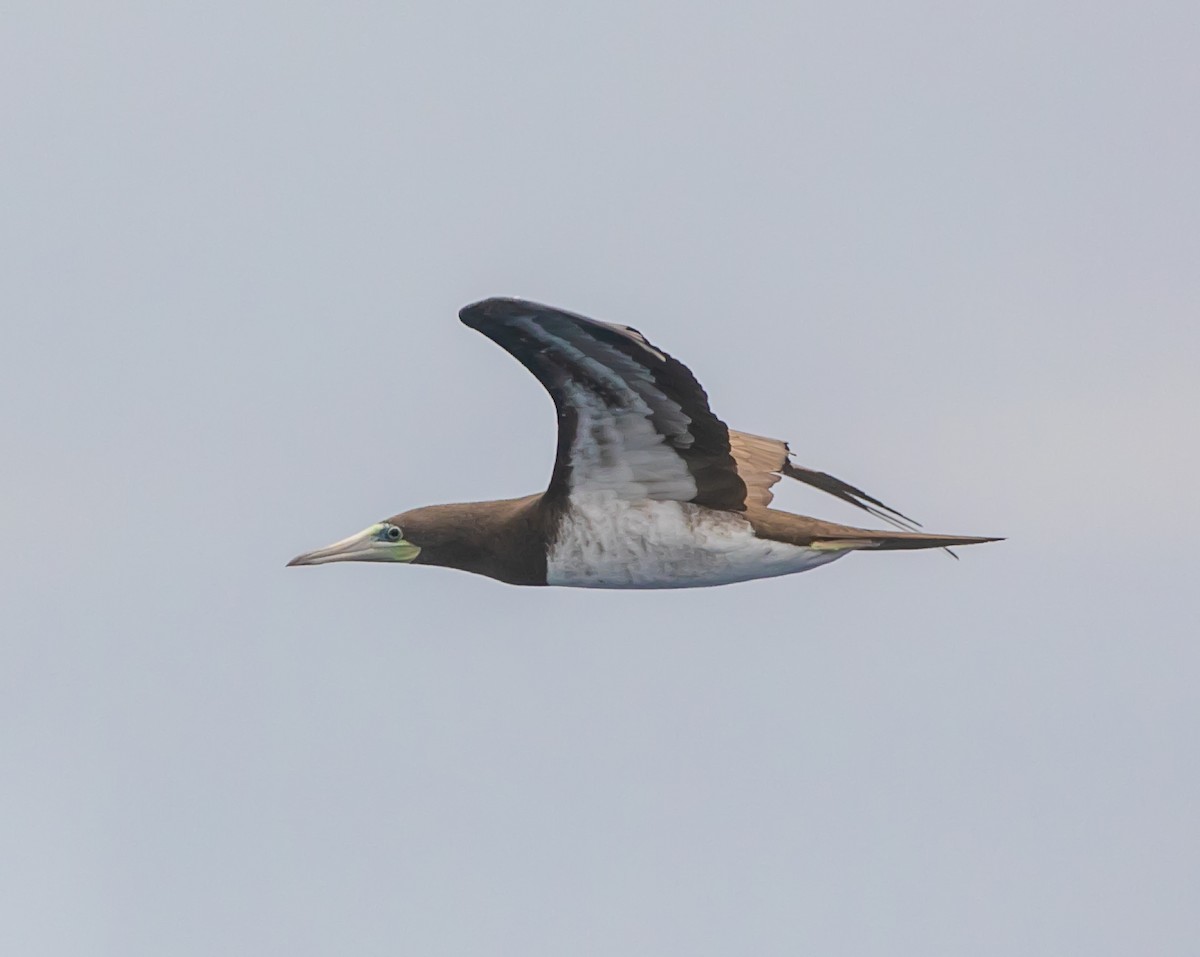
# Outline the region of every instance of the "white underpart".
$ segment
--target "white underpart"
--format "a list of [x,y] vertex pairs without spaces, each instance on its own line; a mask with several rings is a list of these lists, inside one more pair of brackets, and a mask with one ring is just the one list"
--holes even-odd
[[679,588],[717,585],[802,572],[840,558],[846,551],[823,551],[757,538],[749,522],[734,512],[720,512],[687,503],[660,501],[627,502],[608,491],[572,494],[557,537],[548,554],[547,583],[551,585],[602,588]]

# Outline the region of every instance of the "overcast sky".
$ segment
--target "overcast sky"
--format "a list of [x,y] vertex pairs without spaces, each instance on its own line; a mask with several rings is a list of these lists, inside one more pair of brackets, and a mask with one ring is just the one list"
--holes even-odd
[[[17,2],[0,19],[2,334],[0,338],[0,952],[16,955],[516,955],[688,955],[1194,955],[1200,938],[1200,601],[1197,590],[1200,363],[1200,10],[1195,3],[829,4],[602,3],[210,4]],[[940,532],[1010,536],[950,560],[939,553],[858,555],[802,576],[697,591],[636,593],[514,588],[447,570],[356,565],[285,570],[288,558],[421,503],[514,496],[543,488],[554,453],[552,404],[529,374],[454,317],[460,305],[490,295],[520,295],[635,327],[690,365],[732,427],[789,439],[801,462],[847,478]],[[838,521],[863,519],[829,498],[790,489],[782,505]]]

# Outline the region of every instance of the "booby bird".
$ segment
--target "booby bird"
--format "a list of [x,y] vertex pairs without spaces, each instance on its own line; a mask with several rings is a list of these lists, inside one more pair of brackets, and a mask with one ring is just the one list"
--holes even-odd
[[[786,442],[732,430],[710,410],[707,395],[687,367],[652,344],[635,328],[598,321],[527,300],[492,298],[462,308],[460,321],[495,341],[531,371],[554,399],[558,424],[557,456],[548,488],[542,493],[506,500],[426,506],[396,515],[337,543],[296,557],[288,565],[315,565],[346,560],[444,565],[518,585],[555,585],[599,588],[654,589],[710,586],[807,571],[856,551],[944,548],[999,540],[994,538],[919,533],[908,518],[859,489],[828,474],[793,464]],[[783,475],[816,487],[903,530],[881,531],[845,526],[771,508],[772,487]]]

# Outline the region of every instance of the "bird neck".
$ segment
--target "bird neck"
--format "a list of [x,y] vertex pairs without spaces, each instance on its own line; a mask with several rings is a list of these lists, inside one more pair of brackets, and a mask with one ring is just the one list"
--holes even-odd
[[422,548],[413,564],[427,564],[454,568],[513,584],[529,585],[546,583],[546,520],[540,494],[518,499],[437,505],[414,510],[401,518],[406,537]]

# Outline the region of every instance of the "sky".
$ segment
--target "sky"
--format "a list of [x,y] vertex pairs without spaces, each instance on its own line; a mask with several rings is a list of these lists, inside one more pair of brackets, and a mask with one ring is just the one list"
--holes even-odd
[[[0,22],[0,296],[0,443],[0,952],[40,955],[790,955],[1193,955],[1200,935],[1199,599],[1197,595],[1200,242],[1200,13],[1195,3],[850,3],[9,4]],[[693,369],[732,428],[789,439],[800,463],[842,476],[940,532],[1007,536],[1007,542],[940,553],[855,555],[809,574],[712,589],[647,593],[515,588],[448,570],[354,565],[285,569],[286,560],[411,506],[527,494],[545,486],[554,451],[552,404],[519,364],[455,320],[458,307],[489,295],[518,295],[638,328]],[[776,503],[840,522],[865,518],[820,494],[792,487]]]

